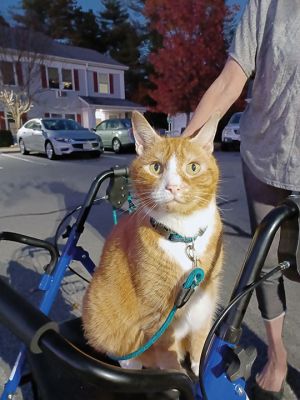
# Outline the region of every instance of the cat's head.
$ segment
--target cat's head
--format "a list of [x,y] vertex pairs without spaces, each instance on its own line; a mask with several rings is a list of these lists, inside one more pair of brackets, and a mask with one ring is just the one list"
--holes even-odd
[[136,144],[136,149],[138,156],[133,162],[130,169],[130,173],[135,192],[142,206],[151,209],[187,215],[198,209],[205,207],[215,198],[219,176],[219,171],[215,159],[212,154],[214,137],[219,119],[219,115],[213,116],[193,137],[176,137],[172,138],[159,136],[139,112],[135,111],[132,117],[133,131]]

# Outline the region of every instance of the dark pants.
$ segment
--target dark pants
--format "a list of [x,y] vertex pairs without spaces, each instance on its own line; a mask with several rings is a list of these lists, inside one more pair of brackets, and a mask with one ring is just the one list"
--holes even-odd
[[[287,190],[274,187],[266,184],[257,179],[251,172],[243,161],[243,169],[244,181],[247,197],[252,234],[254,233],[257,226],[268,212],[292,193]],[[285,312],[286,308],[286,302],[283,278],[280,272],[262,283],[257,289],[256,293],[260,311],[264,319],[270,320],[279,316]],[[265,274],[278,265],[278,260],[277,253],[279,241],[279,232],[277,232],[268,254],[261,275]]]

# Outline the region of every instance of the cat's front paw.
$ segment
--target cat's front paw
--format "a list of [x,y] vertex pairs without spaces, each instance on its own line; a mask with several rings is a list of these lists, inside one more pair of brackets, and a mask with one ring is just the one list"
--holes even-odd
[[123,360],[119,361],[120,366],[125,369],[142,369],[143,366],[141,362],[137,360],[133,359],[129,360]]
[[199,364],[200,366],[199,362],[191,361],[191,368],[196,377],[200,376],[199,375]]

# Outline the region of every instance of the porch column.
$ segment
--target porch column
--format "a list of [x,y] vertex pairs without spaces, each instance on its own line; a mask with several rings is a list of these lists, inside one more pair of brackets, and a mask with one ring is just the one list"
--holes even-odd
[[96,110],[91,108],[87,108],[82,110],[82,123],[84,127],[90,129],[95,128],[96,124],[95,111]]

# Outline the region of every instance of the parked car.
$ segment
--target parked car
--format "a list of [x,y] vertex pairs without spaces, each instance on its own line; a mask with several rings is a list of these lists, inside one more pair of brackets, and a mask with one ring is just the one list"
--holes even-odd
[[59,156],[76,152],[87,152],[98,158],[104,150],[101,138],[93,132],[83,127],[75,121],[71,119],[55,118],[36,118],[28,121],[17,131],[17,144],[18,142],[22,154],[29,154],[29,152],[35,152],[46,153],[48,159],[52,160]]
[[133,148],[135,143],[133,135],[132,126],[131,120],[127,118],[123,118],[119,119],[108,119],[103,121],[97,125],[95,129],[95,133],[101,137],[104,147],[104,148],[111,149],[116,153],[119,153],[122,149],[127,148]]
[[242,113],[243,112],[237,112],[239,113],[234,113],[231,117],[228,123],[225,127],[222,132],[221,139],[221,146],[222,150],[228,150],[232,148],[239,149],[240,143],[240,139],[239,124]]

